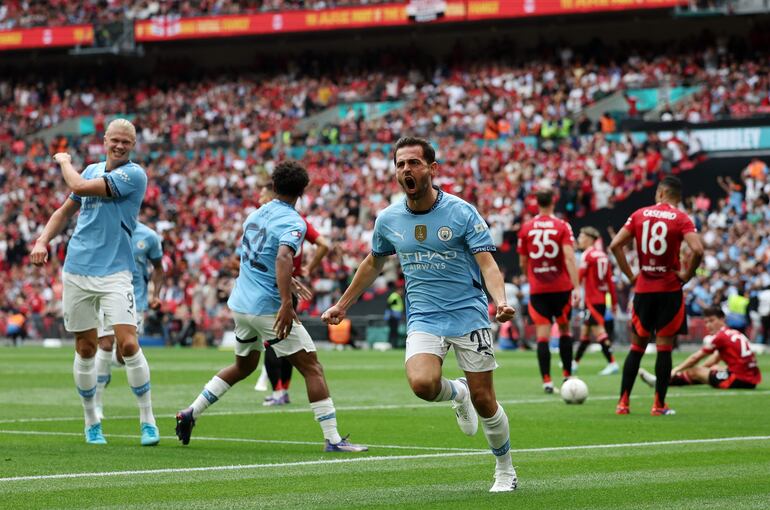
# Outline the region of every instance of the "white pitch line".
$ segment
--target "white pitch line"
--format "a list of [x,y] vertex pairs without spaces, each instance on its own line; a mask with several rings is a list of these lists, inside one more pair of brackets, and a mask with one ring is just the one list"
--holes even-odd
[[[693,392],[675,393],[669,392],[667,398],[679,398],[724,397],[765,395],[770,394],[770,390],[735,390],[731,391],[717,390],[711,390],[707,392]],[[425,403],[415,402],[404,404],[356,405],[342,406],[335,406],[337,411],[370,411],[402,409],[430,409],[436,407],[436,403]],[[278,414],[311,413],[310,408],[302,406],[285,409],[277,409],[273,407],[267,410],[257,409],[238,411],[206,411],[206,416],[258,415],[267,414]],[[83,415],[74,417],[42,417],[7,419],[0,419],[0,424],[44,422],[83,421]],[[529,399],[522,399],[500,400],[500,404],[511,405],[518,405],[552,403],[561,402],[557,394],[553,396]],[[618,396],[605,396],[588,397],[590,401],[612,401],[617,400]],[[105,420],[117,420],[136,419],[138,415],[121,415],[117,416],[107,416]],[[158,412],[156,407],[156,415],[166,413]],[[175,414],[176,410],[168,413]]]
[[[268,444],[282,444],[291,445],[314,446],[323,445],[319,442],[259,439],[245,438],[211,437],[194,436],[195,441],[214,441],[247,443]],[[488,449],[470,448],[437,447],[399,445],[388,445],[368,444],[366,445],[373,448],[392,449],[417,450],[456,452],[488,452]],[[4,434],[9,435],[58,436],[82,436],[82,433],[70,432],[34,431],[10,430],[0,430],[0,435]],[[118,438],[137,439],[141,436],[126,434],[104,434],[106,438]],[[177,436],[161,436],[161,439],[177,441]]]
[[[206,466],[186,468],[165,468],[145,470],[135,470],[100,472],[66,473],[46,475],[36,475],[0,478],[0,483],[22,481],[85,478],[101,478],[119,476],[201,472],[209,472],[307,466],[404,460],[456,457],[479,455],[489,455],[488,451],[464,452],[386,456],[375,456],[339,459],[323,459],[312,461],[306,461],[282,463],[256,464],[213,466]],[[535,448],[527,449],[512,449],[510,453],[532,453],[596,449],[604,449],[655,446],[692,444],[749,441],[759,441],[770,440],[770,436],[747,436],[743,437],[713,438],[646,442],[622,443]]]

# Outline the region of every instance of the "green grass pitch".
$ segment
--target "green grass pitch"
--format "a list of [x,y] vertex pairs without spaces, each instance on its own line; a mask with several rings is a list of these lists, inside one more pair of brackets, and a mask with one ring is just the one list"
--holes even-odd
[[[290,405],[276,409],[261,406],[264,394],[253,391],[256,375],[233,388],[198,421],[190,446],[182,447],[174,436],[174,412],[188,405],[217,370],[232,361],[232,353],[209,350],[146,349],[152,370],[153,400],[162,438],[159,447],[139,447],[138,415],[122,369],[114,369],[112,384],[106,389],[104,429],[109,445],[95,446],[84,444],[82,413],[71,375],[72,350],[25,347],[0,349],[0,508],[226,509],[231,508],[391,508],[645,509],[650,508],[738,509],[770,507],[770,393],[766,382],[755,391],[717,391],[703,386],[671,389],[669,403],[679,413],[672,417],[650,417],[652,391],[640,382],[635,386],[631,416],[613,414],[621,376],[595,376],[605,363],[600,354],[587,354],[579,374],[588,384],[591,396],[583,406],[566,406],[558,397],[542,394],[534,353],[498,352],[497,391],[510,419],[513,456],[520,482],[515,493],[490,494],[494,461],[481,430],[471,439],[460,433],[448,403],[424,403],[411,394],[403,374],[403,352],[320,352],[337,410],[340,432],[371,448],[367,454],[323,454],[321,434],[308,406],[302,379],[295,372]],[[445,375],[460,375],[451,353]],[[655,357],[647,354],[642,365],[652,371]],[[759,357],[760,365],[767,369],[767,357]]]

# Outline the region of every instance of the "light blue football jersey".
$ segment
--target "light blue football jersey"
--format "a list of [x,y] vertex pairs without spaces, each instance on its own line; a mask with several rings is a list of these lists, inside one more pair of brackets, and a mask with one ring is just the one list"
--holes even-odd
[[125,164],[105,173],[106,162],[89,165],[81,174],[84,179],[105,178],[111,191],[112,197],[81,197],[72,193],[69,198],[81,204],[75,230],[69,242],[63,271],[73,274],[88,276],[104,276],[127,270],[133,272],[135,267],[131,246],[131,237],[137,222],[137,216],[146,191],[147,177],[142,167],[130,161]]
[[433,207],[427,212],[414,212],[409,209],[406,202],[391,205],[380,213],[375,222],[371,251],[375,257],[397,253],[406,281],[407,328],[409,332],[423,332],[441,336],[461,336],[478,329],[490,327],[487,298],[482,286],[480,269],[473,254],[486,251],[490,252],[496,249],[486,223],[473,206],[457,197],[438,190],[438,197]]
[[271,315],[277,313],[281,303],[276,281],[275,263],[280,245],[288,246],[298,253],[306,232],[306,224],[294,207],[286,202],[274,199],[249,215],[243,225],[243,234],[241,244],[241,254],[240,272],[233,291],[228,301],[228,305],[231,310],[241,313],[255,315]]
[[132,281],[133,285],[137,312],[144,312],[148,307],[148,284],[154,265],[152,262],[161,260],[163,255],[161,238],[156,232],[141,222],[137,222],[137,226],[134,230],[132,238],[132,249],[136,268],[133,273],[133,277]]

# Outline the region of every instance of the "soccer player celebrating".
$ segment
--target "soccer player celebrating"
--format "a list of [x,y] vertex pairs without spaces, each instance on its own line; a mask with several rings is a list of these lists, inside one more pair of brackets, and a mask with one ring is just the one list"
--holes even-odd
[[[755,389],[762,379],[755,355],[751,350],[749,340],[742,333],[726,326],[724,312],[717,306],[707,308],[704,312],[705,324],[708,334],[703,341],[703,347],[673,369],[670,375],[670,385],[676,386],[702,384],[708,384],[717,389]],[[641,379],[651,387],[655,387],[657,382],[656,377],[641,368],[639,374]],[[723,361],[728,367],[722,368],[717,366],[718,361]],[[702,365],[696,366],[703,358],[708,358]]]
[[617,373],[619,369],[611,349],[611,342],[605,328],[606,296],[608,292],[611,297],[611,309],[617,302],[614,284],[612,278],[612,268],[606,253],[600,246],[601,241],[599,231],[593,227],[588,226],[581,229],[578,238],[578,246],[583,252],[579,272],[579,280],[583,283],[584,291],[585,316],[580,335],[580,343],[575,356],[574,370],[576,370],[581,359],[590,343],[591,334],[601,346],[602,352],[607,360],[608,364],[599,375],[608,375]]
[[[160,308],[160,292],[162,287],[164,275],[162,263],[162,243],[160,237],[153,229],[138,221],[132,236],[132,251],[136,267],[132,275],[132,282],[137,314],[137,331],[140,335],[143,331],[144,313],[148,307],[155,309]],[[114,338],[114,331],[103,326],[103,313],[100,312],[100,323],[98,329],[99,346],[96,355],[95,367],[97,375],[97,389],[94,397],[97,415],[100,421],[103,419],[103,396],[104,390],[111,380],[111,365],[113,358],[122,366],[123,360],[117,351],[113,351]],[[148,282],[153,281],[153,293],[152,298],[148,299]],[[153,268],[152,272],[148,271],[151,264]]]
[[[263,405],[267,406],[284,405],[290,402],[288,391],[293,370],[292,365],[288,358],[277,356],[274,348],[268,341],[265,352],[264,369],[273,389],[273,393],[266,398]],[[293,277],[300,278],[310,275],[320,264],[324,257],[329,251],[329,242],[304,218],[306,226],[305,240],[317,246],[313,257],[306,267],[302,266],[303,253],[302,244],[293,260]],[[269,182],[262,189],[259,200],[261,207],[275,199],[273,183]],[[293,298],[295,309],[297,302],[296,298]]]
[[[380,213],[375,223],[372,252],[362,261],[350,285],[338,302],[322,314],[322,319],[329,324],[337,324],[344,319],[347,310],[378,277],[389,255],[397,254],[406,280],[408,329],[406,351],[406,376],[415,395],[426,401],[452,401],[460,429],[469,436],[477,432],[479,414],[490,447],[496,458],[495,482],[490,492],[513,491],[517,485],[517,477],[511,461],[508,417],[496,399],[491,373],[496,367],[489,321],[487,299],[482,286],[482,275],[496,306],[496,319],[501,322],[510,320],[515,312],[506,302],[502,277],[491,253],[495,247],[487,225],[472,205],[433,186],[432,181],[438,171],[434,150],[427,140],[405,136],[395,143],[394,158],[397,180],[406,195],[405,201],[391,205]],[[450,347],[454,347],[458,365],[465,373],[465,378],[450,381],[442,376],[442,363]]]
[[107,161],[90,165],[80,175],[74,168],[69,154],[57,153],[53,158],[61,167],[64,180],[72,192],[63,205],[54,212],[34,246],[30,256],[31,262],[40,266],[48,260],[48,242],[63,230],[71,217],[80,210],[74,233],[69,243],[63,270],[63,306],[65,329],[75,334],[74,380],[84,408],[86,443],[106,444],[94,400],[97,383],[95,366],[100,308],[104,315],[104,326],[114,330],[118,348],[125,362],[128,382],[137,398],[140,412],[141,445],[154,445],[159,443],[159,434],[151,407],[150,369],[137,340],[137,314],[132,279],[135,263],[131,248],[131,240],[147,184],[147,177],[143,168],[128,159],[137,139],[135,127],[126,119],[116,119],[109,124],[104,137]]
[[[686,322],[682,285],[692,278],[703,257],[703,245],[691,219],[676,207],[681,199],[681,181],[673,176],[665,176],[656,189],[656,205],[642,208],[633,213],[614,238],[610,246],[620,269],[635,286],[632,313],[631,349],[624,363],[620,398],[616,410],[616,414],[629,414],[630,396],[647,343],[654,335],[657,348],[655,373],[657,378],[655,396],[651,414],[657,416],[674,415],[674,410],[669,408],[665,401],[672,364],[672,348],[677,334],[686,332]],[[638,275],[633,272],[626,257],[624,246],[635,239],[640,268]],[[687,268],[681,268],[679,257],[680,248],[683,239],[693,254]]]
[[579,285],[577,265],[574,250],[574,237],[570,225],[554,216],[554,195],[551,189],[543,189],[535,192],[539,214],[522,225],[518,235],[518,252],[521,271],[527,275],[530,286],[529,314],[535,326],[537,346],[537,354],[544,391],[553,394],[554,388],[550,373],[551,356],[548,343],[552,322],[556,323],[560,332],[559,349],[563,372],[563,376],[568,379],[571,375],[573,338],[570,331],[570,316],[572,305],[579,300],[578,289]]
[[305,236],[306,224],[294,207],[309,181],[308,173],[299,163],[287,161],[278,164],[273,172],[274,199],[249,215],[243,225],[240,272],[227,304],[234,314],[236,339],[235,362],[219,371],[207,384],[191,406],[177,413],[176,434],[185,446],[189,443],[193,426],[204,410],[217,401],[236,383],[250,376],[257,367],[261,351],[265,350],[264,341],[272,341],[277,356],[288,358],[304,377],[310,406],[322,430],[326,452],[367,452],[367,447],[352,444],[338,434],[335,409],[313,341],[303,326],[298,322],[292,299],[292,279],[293,257],[299,250]]

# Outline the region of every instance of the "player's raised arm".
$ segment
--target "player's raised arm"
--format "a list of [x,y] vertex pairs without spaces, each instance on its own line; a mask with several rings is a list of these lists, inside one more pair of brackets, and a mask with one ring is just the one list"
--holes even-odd
[[48,243],[61,232],[80,207],[79,203],[71,198],[67,198],[62,206],[53,213],[36,242],[30,254],[30,261],[36,265],[41,265],[47,262],[48,256]]
[[633,272],[628,262],[624,248],[626,244],[630,243],[633,237],[632,232],[624,227],[623,226],[613,239],[609,247],[616,259],[619,268],[628,279],[631,284],[635,283],[636,276]]
[[347,310],[361,295],[366,289],[370,287],[382,271],[385,263],[386,257],[375,256],[370,253],[361,263],[358,268],[351,283],[345,292],[336,304],[324,312],[320,318],[325,322],[331,324],[339,324],[345,316]]
[[499,322],[505,322],[511,320],[515,314],[515,310],[507,304],[505,295],[504,282],[498,266],[490,252],[479,252],[474,255],[483,276],[486,288],[492,298],[496,308],[496,320]]
[[111,196],[111,192],[109,187],[105,178],[101,177],[93,179],[85,179],[76,171],[71,161],[71,156],[67,153],[56,153],[53,158],[61,168],[63,177],[67,185],[73,193],[79,196],[99,196],[104,197]]

